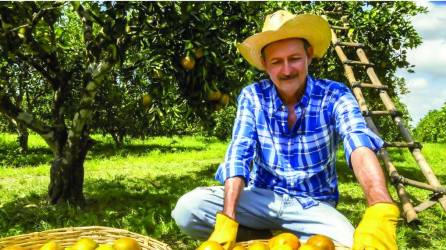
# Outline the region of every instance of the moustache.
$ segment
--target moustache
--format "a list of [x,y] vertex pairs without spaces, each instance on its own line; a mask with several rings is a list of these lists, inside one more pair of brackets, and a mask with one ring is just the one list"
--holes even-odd
[[298,76],[298,74],[294,74],[290,75],[280,76],[278,77],[280,81],[281,79],[282,81],[296,79]]

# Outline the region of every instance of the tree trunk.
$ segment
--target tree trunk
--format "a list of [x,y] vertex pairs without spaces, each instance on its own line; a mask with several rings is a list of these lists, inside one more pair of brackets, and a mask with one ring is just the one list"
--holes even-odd
[[28,147],[28,140],[29,134],[28,130],[23,124],[19,123],[17,125],[18,138],[17,139],[22,153],[27,153],[29,148]]
[[28,139],[29,133],[27,128],[25,125],[13,118],[10,118],[10,121],[13,123],[18,134],[17,140],[21,149],[21,152],[24,153],[28,152]]
[[85,204],[85,198],[83,192],[84,170],[84,161],[89,149],[93,146],[93,141],[90,137],[86,136],[77,142],[75,141],[68,143],[64,150],[59,152],[55,152],[55,158],[52,164],[50,172],[50,182],[48,190],[48,196],[49,202],[53,204],[65,202],[72,202],[75,204],[82,206]]
[[110,133],[117,147],[122,147],[123,145],[124,137],[123,133],[122,133],[119,131],[111,131]]

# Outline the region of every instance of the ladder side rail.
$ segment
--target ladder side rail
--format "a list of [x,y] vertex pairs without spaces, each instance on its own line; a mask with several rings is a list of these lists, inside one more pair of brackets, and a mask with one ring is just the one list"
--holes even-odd
[[[441,184],[435,175],[432,169],[427,162],[420,149],[418,148],[413,148],[411,151],[412,155],[416,161],[429,184],[435,187],[440,187],[441,189]],[[414,142],[410,132],[405,126],[403,122],[401,117],[395,115],[394,121],[400,130],[402,135],[406,141],[410,142]],[[380,92],[380,96],[384,104],[388,110],[396,110],[395,106],[386,90]],[[382,85],[381,81],[378,78],[372,66],[367,68],[367,73],[372,83],[378,85]],[[370,63],[363,49],[359,48],[356,50],[359,58],[361,62]],[[446,211],[446,195],[442,195],[439,199],[439,201],[444,210]]]
[[[359,105],[360,107],[361,112],[368,112],[368,108],[366,104],[365,99],[360,88],[353,88],[352,91],[356,97]],[[337,38],[335,32],[331,29],[332,35],[332,44],[336,47],[334,47],[337,54],[340,60],[343,61],[347,60],[347,58],[340,45],[335,45],[337,41]],[[355,78],[352,66],[345,64],[344,65],[343,64],[344,68],[345,75],[351,87],[352,84],[357,82],[356,78]]]
[[[410,200],[410,198],[407,192],[406,191],[403,183],[393,183],[393,184],[396,189],[402,205],[404,217],[405,217],[407,222],[410,223],[416,221],[418,221],[418,217],[415,209],[413,205]],[[390,159],[390,157],[386,149],[382,148],[379,153],[380,158],[383,160],[384,164],[387,169],[389,176],[395,175],[395,174],[399,175],[396,169],[396,168]]]
[[[397,183],[395,186],[398,195],[400,199],[405,217],[408,222],[416,221],[418,218],[415,210],[405,189],[403,184]],[[379,155],[383,160],[387,171],[389,175],[394,172],[398,173],[397,172],[395,167],[391,162],[386,150],[382,148]],[[368,108],[366,104],[365,99],[360,88],[353,88],[353,92],[360,106],[361,112],[368,112]],[[332,35],[332,44],[335,46],[335,50],[340,60],[343,61],[348,60],[340,45],[336,45],[337,41],[337,37],[335,32],[331,29]],[[351,85],[357,82],[352,68],[350,65],[344,64],[344,68],[347,79]],[[367,122],[370,128],[379,135],[377,128],[371,119],[371,117],[367,117]]]
[[[403,183],[399,182],[391,182],[397,191],[397,194],[401,202],[404,217],[408,223],[415,222],[419,222],[418,218],[417,213],[410,199],[409,195],[406,191]],[[396,168],[392,162],[388,153],[388,152],[384,146],[380,150],[378,155],[382,160],[389,176],[390,180],[392,180],[392,176],[400,176]],[[371,117],[366,117],[367,124],[372,131],[381,137],[381,135]]]

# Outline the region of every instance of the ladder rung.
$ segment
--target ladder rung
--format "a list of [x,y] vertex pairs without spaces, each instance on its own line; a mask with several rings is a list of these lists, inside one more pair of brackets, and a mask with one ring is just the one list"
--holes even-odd
[[348,30],[349,28],[350,27],[346,27],[340,26],[330,25],[331,28],[337,30]]
[[420,143],[418,142],[385,142],[384,145],[384,147],[393,147],[402,148],[406,147],[412,149],[416,148],[421,149],[422,147]]
[[352,88],[360,87],[361,88],[371,88],[381,90],[388,90],[388,86],[384,85],[379,85],[367,83],[355,82],[353,83],[352,84]]
[[437,201],[429,200],[423,202],[422,203],[415,207],[414,206],[414,210],[418,213],[431,207],[437,203]]
[[365,116],[370,116],[374,115],[372,116],[386,115],[390,115],[390,111],[384,110],[386,111],[370,111],[366,110],[368,111],[362,111],[362,115]]
[[402,116],[402,114],[401,112],[397,110],[393,110],[377,111],[370,111],[366,110],[361,112],[364,117],[369,116],[391,115],[392,117],[401,116]]
[[397,174],[392,174],[394,175],[391,175],[390,179],[393,184],[397,184],[400,183],[405,184],[419,188],[432,191],[434,192],[433,199],[437,196],[446,194],[446,188],[442,186],[433,186],[429,184],[413,180],[402,176]]
[[345,60],[341,63],[349,65],[357,65],[371,67],[373,67],[376,66],[372,63],[366,63],[359,61],[349,60]]
[[360,43],[349,42],[345,42],[337,41],[335,44],[335,46],[344,46],[351,47],[364,48],[365,46],[364,44]]

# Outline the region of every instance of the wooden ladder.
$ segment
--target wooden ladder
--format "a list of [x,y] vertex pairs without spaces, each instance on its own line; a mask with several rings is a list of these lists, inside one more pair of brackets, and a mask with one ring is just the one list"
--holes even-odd
[[[345,75],[358,102],[362,113],[370,129],[380,136],[380,134],[372,118],[377,116],[390,115],[393,121],[399,129],[399,131],[404,141],[400,142],[385,142],[384,147],[379,151],[378,155],[383,161],[391,182],[395,187],[403,208],[403,214],[408,223],[419,221],[416,214],[438,203],[439,203],[446,212],[446,187],[442,186],[424,157],[421,151],[421,143],[415,142],[410,132],[405,126],[401,114],[397,109],[387,92],[388,87],[382,84],[374,70],[374,64],[369,61],[364,50],[365,45],[360,43],[349,41],[342,41],[338,39],[337,34],[349,30],[348,25],[344,23],[343,26],[331,26],[332,39],[331,42],[341,63],[343,64]],[[427,183],[414,180],[404,177],[399,174],[388,153],[387,148],[396,147],[409,149],[424,176],[426,177]],[[407,185],[433,192],[429,200],[427,200],[414,207],[405,188],[406,184]],[[379,111],[369,110],[362,92],[367,89],[378,91],[381,100],[384,105],[386,110]],[[370,82],[359,82],[355,76],[355,69],[362,67],[366,69],[366,73]],[[352,60],[348,58],[344,52],[344,49],[355,49],[359,60]],[[343,38],[348,37],[344,35]]]

